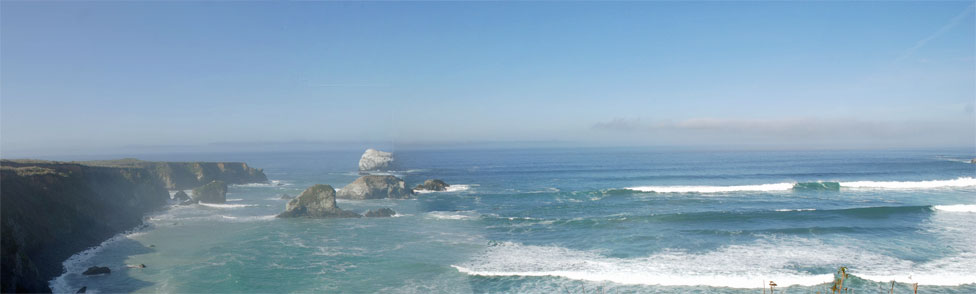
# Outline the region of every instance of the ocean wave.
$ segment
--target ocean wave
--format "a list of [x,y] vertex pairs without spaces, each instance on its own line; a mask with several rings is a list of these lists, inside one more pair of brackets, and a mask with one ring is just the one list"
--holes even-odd
[[227,198],[226,201],[229,202],[234,202],[243,201],[243,199],[239,198]]
[[790,182],[767,184],[720,186],[641,186],[624,188],[632,191],[662,193],[719,193],[742,192],[775,192],[798,191],[836,191],[842,189],[882,189],[901,190],[926,189],[976,187],[976,179],[969,177],[961,177],[956,179],[948,180],[908,181],[868,181],[834,182],[821,181],[813,182]]
[[866,181],[844,182],[840,183],[841,187],[848,188],[871,189],[923,189],[946,188],[971,187],[976,187],[976,179],[969,177],[961,177],[956,179],[948,180],[911,181]]
[[270,181],[262,183],[254,183],[238,184],[234,184],[230,186],[243,187],[270,187],[287,186],[292,184],[290,183],[285,181],[277,180],[270,180]]
[[932,207],[934,210],[952,212],[976,212],[976,205],[968,204],[970,205],[964,204],[957,205],[936,205]]
[[778,183],[774,184],[747,185],[729,186],[649,186],[629,187],[625,189],[643,192],[668,193],[717,193],[740,192],[750,191],[755,192],[787,191],[793,189],[794,183]]
[[428,218],[447,220],[472,220],[480,218],[482,214],[472,211],[433,211],[425,214]]
[[455,184],[447,186],[444,191],[419,190],[414,190],[414,192],[419,194],[434,193],[441,193],[458,192],[465,191],[469,190],[471,186],[469,185]]
[[958,285],[976,282],[976,276],[971,275],[971,270],[976,264],[973,254],[969,253],[924,263],[917,263],[847,246],[826,244],[821,241],[801,238],[760,240],[748,245],[729,245],[713,251],[695,254],[680,250],[667,250],[642,258],[617,258],[604,256],[601,251],[584,251],[555,246],[537,246],[506,242],[491,246],[483,253],[464,263],[451,266],[464,274],[479,276],[553,276],[576,280],[599,282],[607,281],[621,284],[677,286],[703,286],[741,288],[760,288],[763,281],[775,280],[781,287],[794,286],[811,286],[829,283],[833,278],[833,273],[813,273],[799,268],[835,268],[842,265],[848,266],[854,275],[879,282],[894,281],[924,285]]
[[816,209],[811,208],[807,208],[805,209],[777,209],[774,211],[781,212],[792,212],[809,211],[816,211]]
[[222,204],[206,203],[200,202],[199,205],[208,207],[217,208],[235,208],[252,207],[259,206],[255,204]]

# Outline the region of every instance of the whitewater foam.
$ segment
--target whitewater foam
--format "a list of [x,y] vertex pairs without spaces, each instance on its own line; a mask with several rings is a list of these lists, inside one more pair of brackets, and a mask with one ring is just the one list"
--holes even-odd
[[[669,193],[719,193],[742,192],[768,192],[789,191],[803,188],[813,183],[817,183],[826,188],[831,182],[816,182],[802,183],[790,182],[786,183],[722,186],[645,186],[629,187],[624,189],[642,192]],[[901,190],[976,187],[976,179],[969,177],[961,177],[956,179],[950,180],[910,181],[862,181],[842,182],[836,183],[833,189],[841,188],[846,189],[882,189]]]
[[465,191],[470,189],[470,185],[455,184],[447,186],[444,191],[440,191],[424,190],[423,189],[419,190],[414,190],[414,193],[422,194],[431,193],[435,193],[439,192],[441,193],[456,192]]
[[219,208],[235,208],[252,207],[257,206],[259,205],[253,204],[222,204],[206,203],[200,202],[199,205],[208,207]]
[[451,266],[464,274],[482,276],[554,276],[568,279],[636,285],[699,286],[742,288],[760,288],[763,281],[775,280],[781,287],[794,285],[811,286],[831,282],[833,273],[813,273],[797,268],[835,268],[841,265],[849,266],[851,272],[860,277],[880,282],[887,282],[893,278],[900,282],[907,282],[906,278],[912,276],[910,281],[925,285],[957,285],[976,282],[976,277],[970,274],[974,259],[968,252],[948,259],[919,264],[843,245],[829,245],[817,240],[798,238],[772,238],[747,245],[728,245],[713,251],[695,254],[680,250],[667,250],[642,258],[620,258],[606,257],[599,251],[583,251],[554,246],[535,246],[506,242],[489,247],[486,252],[464,263]]
[[932,208],[939,211],[956,212],[976,212],[976,205],[970,205],[960,204],[958,205],[936,205]]
[[448,220],[471,220],[480,218],[481,214],[473,211],[434,211],[426,213],[426,216],[430,218]]
[[961,177],[956,179],[948,180],[911,181],[865,181],[843,182],[840,183],[841,187],[847,188],[868,189],[923,189],[946,188],[971,187],[976,187],[976,179],[969,177]]

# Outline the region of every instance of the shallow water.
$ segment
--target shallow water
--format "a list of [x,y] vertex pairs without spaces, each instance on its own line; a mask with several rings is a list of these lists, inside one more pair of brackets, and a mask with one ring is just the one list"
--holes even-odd
[[[339,188],[355,179],[359,151],[244,154],[184,154],[141,157],[150,160],[233,160],[264,168],[273,183],[231,186],[226,204],[179,206],[151,215],[145,228],[115,238],[66,262],[68,273],[51,282],[56,292],[72,292],[85,285],[90,293],[141,292],[193,293],[214,292],[392,292],[405,293],[512,292],[527,293],[566,292],[757,293],[765,282],[775,281],[783,293],[824,292],[838,266],[848,266],[852,275],[847,284],[858,292],[875,292],[896,280],[896,293],[905,293],[917,282],[921,293],[976,293],[976,165],[964,162],[973,152],[956,150],[914,151],[719,152],[624,149],[537,149],[511,150],[405,151],[398,154],[403,171],[393,172],[412,186],[433,177],[457,186],[452,191],[417,194],[414,200],[339,201],[340,208],[360,212],[388,206],[399,213],[398,217],[374,219],[275,219],[286,203],[279,194],[298,195],[304,188],[321,182]],[[77,273],[91,265],[111,266],[111,275],[84,277]],[[125,264],[147,264],[146,269],[126,269]]]

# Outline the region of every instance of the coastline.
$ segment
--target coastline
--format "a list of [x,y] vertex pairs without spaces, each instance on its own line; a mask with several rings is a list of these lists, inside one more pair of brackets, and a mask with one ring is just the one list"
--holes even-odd
[[[157,166],[161,163],[125,160],[139,165],[86,164],[82,162],[63,162],[32,160],[2,160],[0,164],[2,196],[2,276],[1,292],[51,292],[49,281],[64,273],[63,264],[68,258],[97,246],[117,235],[143,226],[145,215],[164,208],[171,198],[166,188],[173,181],[169,178],[190,178],[179,171],[164,173],[140,165]],[[215,170],[197,170],[198,178],[225,176],[224,170],[255,171],[240,181],[266,178],[261,170],[251,169],[244,164],[203,163],[221,167]],[[179,166],[202,166],[198,163],[175,163]],[[225,169],[224,166],[243,165],[243,169]]]

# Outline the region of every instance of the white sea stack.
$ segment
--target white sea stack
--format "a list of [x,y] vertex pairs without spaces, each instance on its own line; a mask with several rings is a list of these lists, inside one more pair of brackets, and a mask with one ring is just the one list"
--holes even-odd
[[393,154],[389,152],[385,152],[373,149],[367,149],[362,156],[359,162],[359,171],[377,171],[390,170],[393,164]]

